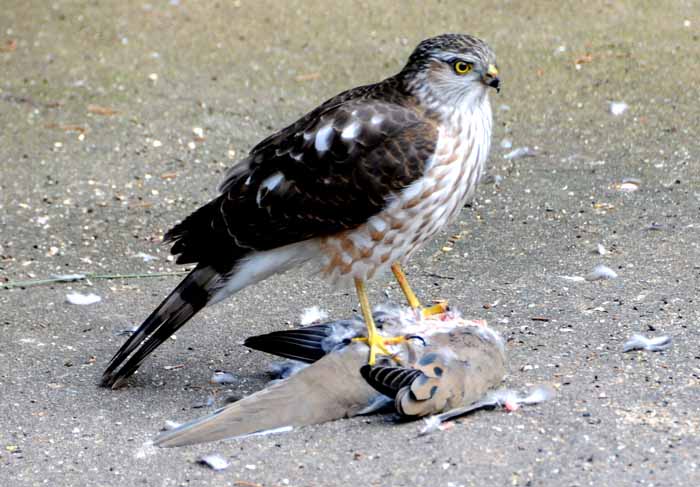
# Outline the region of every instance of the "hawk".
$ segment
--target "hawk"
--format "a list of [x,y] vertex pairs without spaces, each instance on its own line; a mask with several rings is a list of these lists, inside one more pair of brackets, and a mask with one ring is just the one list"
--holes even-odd
[[219,187],[219,194],[164,235],[179,264],[197,263],[193,270],[150,315],[113,357],[102,376],[102,386],[118,387],[131,375],[148,355],[205,306],[214,304],[247,286],[308,261],[316,261],[324,275],[334,281],[354,280],[367,330],[370,366],[375,363],[377,353],[388,353],[385,345],[397,341],[377,333],[364,285],[368,279],[391,268],[412,308],[422,309],[400,266],[423,244],[458,215],[466,200],[472,197],[489,152],[492,127],[492,114],[488,94],[489,88],[499,89],[500,84],[494,52],[485,42],[470,35],[446,34],[421,41],[399,73],[375,84],[357,87],[331,98],[289,126],[259,142],[245,158],[232,167]]

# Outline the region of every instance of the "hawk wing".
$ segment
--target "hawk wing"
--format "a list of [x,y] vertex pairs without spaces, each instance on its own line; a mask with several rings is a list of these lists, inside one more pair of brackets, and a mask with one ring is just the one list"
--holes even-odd
[[248,156],[231,169],[220,187],[221,194],[167,233],[166,239],[174,242],[171,253],[179,254],[178,263],[202,262],[211,263],[238,258],[251,250],[268,250],[315,237],[327,235],[358,226],[383,209],[394,195],[420,177],[435,149],[437,130],[436,122],[422,114],[406,95],[386,96],[388,90],[385,82],[351,90],[328,101],[290,126],[269,137],[253,148]]

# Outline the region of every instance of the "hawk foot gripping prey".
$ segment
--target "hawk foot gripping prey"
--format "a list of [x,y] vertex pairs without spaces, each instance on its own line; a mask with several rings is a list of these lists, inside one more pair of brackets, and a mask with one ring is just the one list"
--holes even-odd
[[[361,308],[363,318],[367,328],[367,336],[353,339],[357,341],[366,343],[369,347],[368,366],[376,365],[376,355],[381,354],[388,356],[400,364],[400,359],[386,347],[403,343],[408,339],[404,336],[384,337],[377,329],[371,310],[363,280],[356,280],[355,285]],[[409,305],[416,314],[416,318],[420,319],[443,314],[448,310],[447,301],[439,301],[431,307],[423,308],[409,285],[405,275],[398,263],[393,263],[392,271],[405,295]]]
[[402,336],[394,337],[385,337],[381,335],[377,329],[372,313],[365,288],[364,281],[356,279],[355,284],[358,297],[360,301],[361,310],[367,329],[367,337],[357,338],[354,340],[366,342],[369,347],[369,353],[368,364],[371,366],[376,364],[376,356],[378,353],[390,356],[393,354],[385,347],[388,345],[392,345],[405,342],[406,338]]
[[423,317],[442,314],[448,310],[448,304],[446,300],[439,300],[434,305],[427,308],[423,308],[409,284],[406,276],[398,262],[396,262],[391,266],[392,271],[408,302],[409,306]]

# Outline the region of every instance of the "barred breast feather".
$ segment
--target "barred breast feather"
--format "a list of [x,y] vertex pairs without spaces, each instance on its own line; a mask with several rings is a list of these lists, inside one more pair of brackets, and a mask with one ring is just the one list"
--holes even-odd
[[422,245],[456,217],[463,206],[472,196],[482,173],[489,150],[491,131],[491,110],[487,97],[474,111],[457,111],[439,126],[435,151],[426,162],[425,173],[389,200],[386,208],[359,226],[322,239],[321,248],[324,256],[323,272],[335,280],[347,277],[366,279],[390,267],[393,262],[406,260]]

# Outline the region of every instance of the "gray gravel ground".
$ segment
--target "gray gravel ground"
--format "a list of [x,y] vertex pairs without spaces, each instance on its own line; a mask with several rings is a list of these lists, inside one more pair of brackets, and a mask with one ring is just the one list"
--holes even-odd
[[[417,424],[392,425],[384,416],[337,421],[282,435],[168,450],[142,447],[168,418],[181,421],[207,412],[191,406],[215,392],[217,398],[254,391],[264,385],[267,357],[242,348],[243,337],[285,327],[310,305],[320,305],[335,317],[346,317],[358,306],[351,290],[333,289],[302,270],[269,280],[201,314],[149,359],[131,387],[116,392],[95,387],[102,369],[123,340],[114,332],[138,324],[178,281],[177,277],[111,280],[0,290],[0,484],[15,485],[291,485],[472,486],[700,485],[700,354],[697,337],[700,270],[700,103],[700,5],[696,2],[511,2],[507,1],[357,2],[26,1],[3,0],[0,13],[0,279],[14,281],[71,272],[138,273],[177,271],[159,242],[164,231],[210,197],[225,168],[261,138],[342,89],[381,78],[398,70],[415,44],[424,37],[448,31],[470,32],[488,39],[499,55],[504,88],[493,100],[496,124],[490,170],[500,184],[482,184],[476,203],[408,265],[409,276],[423,298],[447,298],[470,317],[486,319],[508,337],[511,387],[549,381],[559,389],[554,401],[512,413],[480,412],[448,431],[417,439]],[[671,350],[621,354],[623,342],[635,332],[673,337]],[[602,262],[620,274],[617,280],[574,282],[559,276],[584,276]],[[218,451],[232,462],[219,474],[194,463],[197,456]],[[373,282],[372,300],[399,299],[397,286],[387,277]],[[217,367],[239,375],[239,384],[215,390],[207,381]],[[89,306],[68,305],[64,297],[72,290],[97,293],[103,301]],[[502,140],[536,149],[536,156],[506,161]],[[617,185],[626,177],[640,180],[638,192],[622,192]],[[630,108],[620,116],[610,114],[610,101],[625,101]],[[593,252],[599,242],[611,252],[602,256]],[[138,252],[158,257],[146,264]]]

